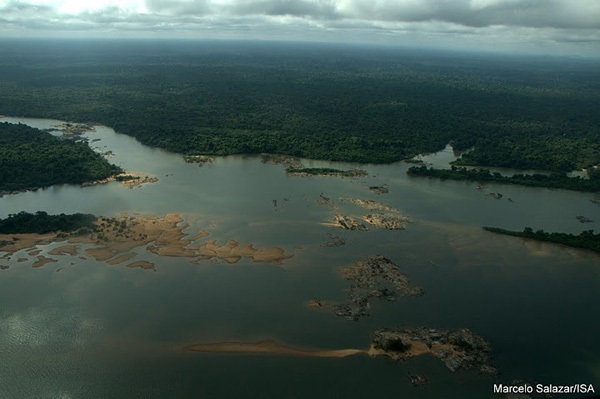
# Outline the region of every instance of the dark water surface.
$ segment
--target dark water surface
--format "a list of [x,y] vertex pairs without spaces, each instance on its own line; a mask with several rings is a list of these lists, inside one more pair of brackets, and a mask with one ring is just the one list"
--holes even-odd
[[[168,258],[146,253],[141,257],[156,262],[156,272],[63,256],[56,262],[34,270],[29,262],[17,262],[28,250],[0,262],[11,267],[0,272],[0,398],[360,398],[381,395],[409,398],[492,398],[492,383],[514,379],[557,384],[594,383],[600,390],[600,295],[600,257],[588,252],[482,232],[481,225],[517,229],[530,226],[547,230],[573,232],[597,228],[597,223],[581,224],[574,218],[580,214],[600,222],[600,207],[589,201],[594,195],[568,191],[491,185],[480,191],[475,183],[408,178],[405,164],[358,166],[369,171],[369,177],[353,179],[324,177],[304,178],[287,176],[281,166],[262,164],[259,157],[220,157],[207,165],[186,164],[179,155],[143,146],[134,139],[99,126],[96,132],[86,134],[100,151],[114,151],[109,160],[129,170],[156,174],[160,182],[129,190],[116,183],[93,187],[59,186],[0,198],[0,218],[17,211],[84,212],[110,216],[123,212],[157,215],[180,213],[195,229],[206,228],[220,244],[229,239],[253,243],[256,247],[279,246],[295,256],[279,266],[242,260],[235,265],[206,262],[195,266],[183,258]],[[367,348],[371,332],[382,327],[469,328],[490,340],[494,349],[493,364],[503,372],[497,379],[472,372],[450,372],[438,359],[426,357],[400,362],[362,356],[339,359],[321,359],[222,354],[181,353],[180,346],[191,343],[275,339],[292,346],[322,348]],[[394,303],[374,301],[370,316],[353,322],[305,307],[310,298],[343,300],[347,284],[334,271],[376,253],[391,258],[427,294],[418,298],[400,298]],[[405,231],[341,231],[321,224],[332,217],[331,209],[316,203],[321,193],[336,200],[342,197],[373,199],[395,206],[414,220]],[[36,119],[0,118],[46,129],[61,122]],[[415,389],[409,382],[408,372],[427,374],[430,384]],[[335,248],[325,247],[329,232],[344,238],[348,244]],[[305,160],[306,166],[358,167],[348,164]],[[367,187],[386,184],[390,194],[374,195]],[[503,193],[501,201],[489,197],[490,191]],[[44,254],[60,244],[43,246]],[[341,208],[365,213],[344,203]]]

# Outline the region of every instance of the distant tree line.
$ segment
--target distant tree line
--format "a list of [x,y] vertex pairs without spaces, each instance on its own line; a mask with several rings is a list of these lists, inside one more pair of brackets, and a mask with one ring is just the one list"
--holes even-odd
[[540,230],[535,231],[530,227],[526,227],[522,232],[512,231],[494,227],[483,227],[484,230],[495,233],[520,237],[541,241],[560,244],[571,247],[586,249],[599,253],[600,253],[600,233],[595,234],[593,230],[584,231],[577,235],[565,233],[551,233]]
[[493,173],[486,169],[468,169],[464,167],[456,167],[454,166],[450,169],[440,169],[428,168],[425,166],[412,166],[407,171],[408,176],[423,177],[432,177],[444,180],[448,179],[462,181],[490,182],[504,184],[509,184],[538,187],[554,188],[571,190],[589,192],[600,192],[600,177],[596,174],[591,174],[589,179],[585,179],[580,177],[569,177],[564,174],[554,173],[549,175],[535,174],[528,175],[520,174],[516,174],[512,176],[504,176],[497,172]]
[[0,219],[0,234],[13,234],[36,233],[40,234],[59,231],[64,232],[74,232],[85,233],[90,232],[95,228],[94,223],[96,216],[89,214],[81,214],[83,213],[51,215],[46,212],[39,211],[34,214],[23,211],[15,214],[10,214],[6,219]]

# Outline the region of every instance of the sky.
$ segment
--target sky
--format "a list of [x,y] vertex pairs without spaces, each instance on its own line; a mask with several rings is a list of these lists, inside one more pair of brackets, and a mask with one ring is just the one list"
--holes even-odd
[[538,54],[589,56],[600,57],[600,0],[92,0],[0,0],[0,37],[93,37],[241,39],[375,43],[416,47],[453,48],[492,51],[524,52]]

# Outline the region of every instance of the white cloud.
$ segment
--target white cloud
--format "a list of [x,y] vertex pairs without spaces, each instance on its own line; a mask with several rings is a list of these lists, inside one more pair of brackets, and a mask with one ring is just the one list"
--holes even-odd
[[101,0],[91,1],[69,0],[0,0],[0,33],[29,34],[40,32],[59,35],[63,32],[81,31],[87,34],[99,36],[121,32],[146,32],[154,35],[166,32],[175,37],[217,35],[242,38],[261,38],[354,41],[382,41],[393,42],[410,38],[411,42],[424,44],[436,38],[432,44],[451,45],[455,42],[468,46],[482,46],[487,48],[508,46],[533,47],[543,44],[540,48],[550,49],[560,44],[565,51],[591,53],[600,48],[600,0],[594,0],[159,0]]

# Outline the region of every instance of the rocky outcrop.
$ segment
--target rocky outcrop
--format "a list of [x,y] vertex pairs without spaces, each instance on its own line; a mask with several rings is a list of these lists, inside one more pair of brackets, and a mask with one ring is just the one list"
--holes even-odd
[[430,354],[444,362],[447,368],[453,372],[462,369],[474,369],[487,374],[496,374],[497,370],[489,365],[489,357],[491,350],[491,346],[485,339],[466,328],[454,331],[440,329],[411,328],[407,329],[384,329],[376,331],[372,336],[371,349],[370,353],[374,356],[387,356],[396,360],[405,360],[419,355]]
[[343,278],[351,282],[351,286],[347,289],[348,299],[346,303],[340,303],[318,300],[311,301],[311,307],[325,309],[340,317],[344,317],[350,320],[357,321],[361,317],[369,315],[370,303],[373,299],[377,299],[389,301],[395,301],[398,296],[420,296],[424,294],[424,289],[412,286],[407,276],[400,271],[397,265],[389,259],[382,256],[372,256],[349,267],[338,269]]

